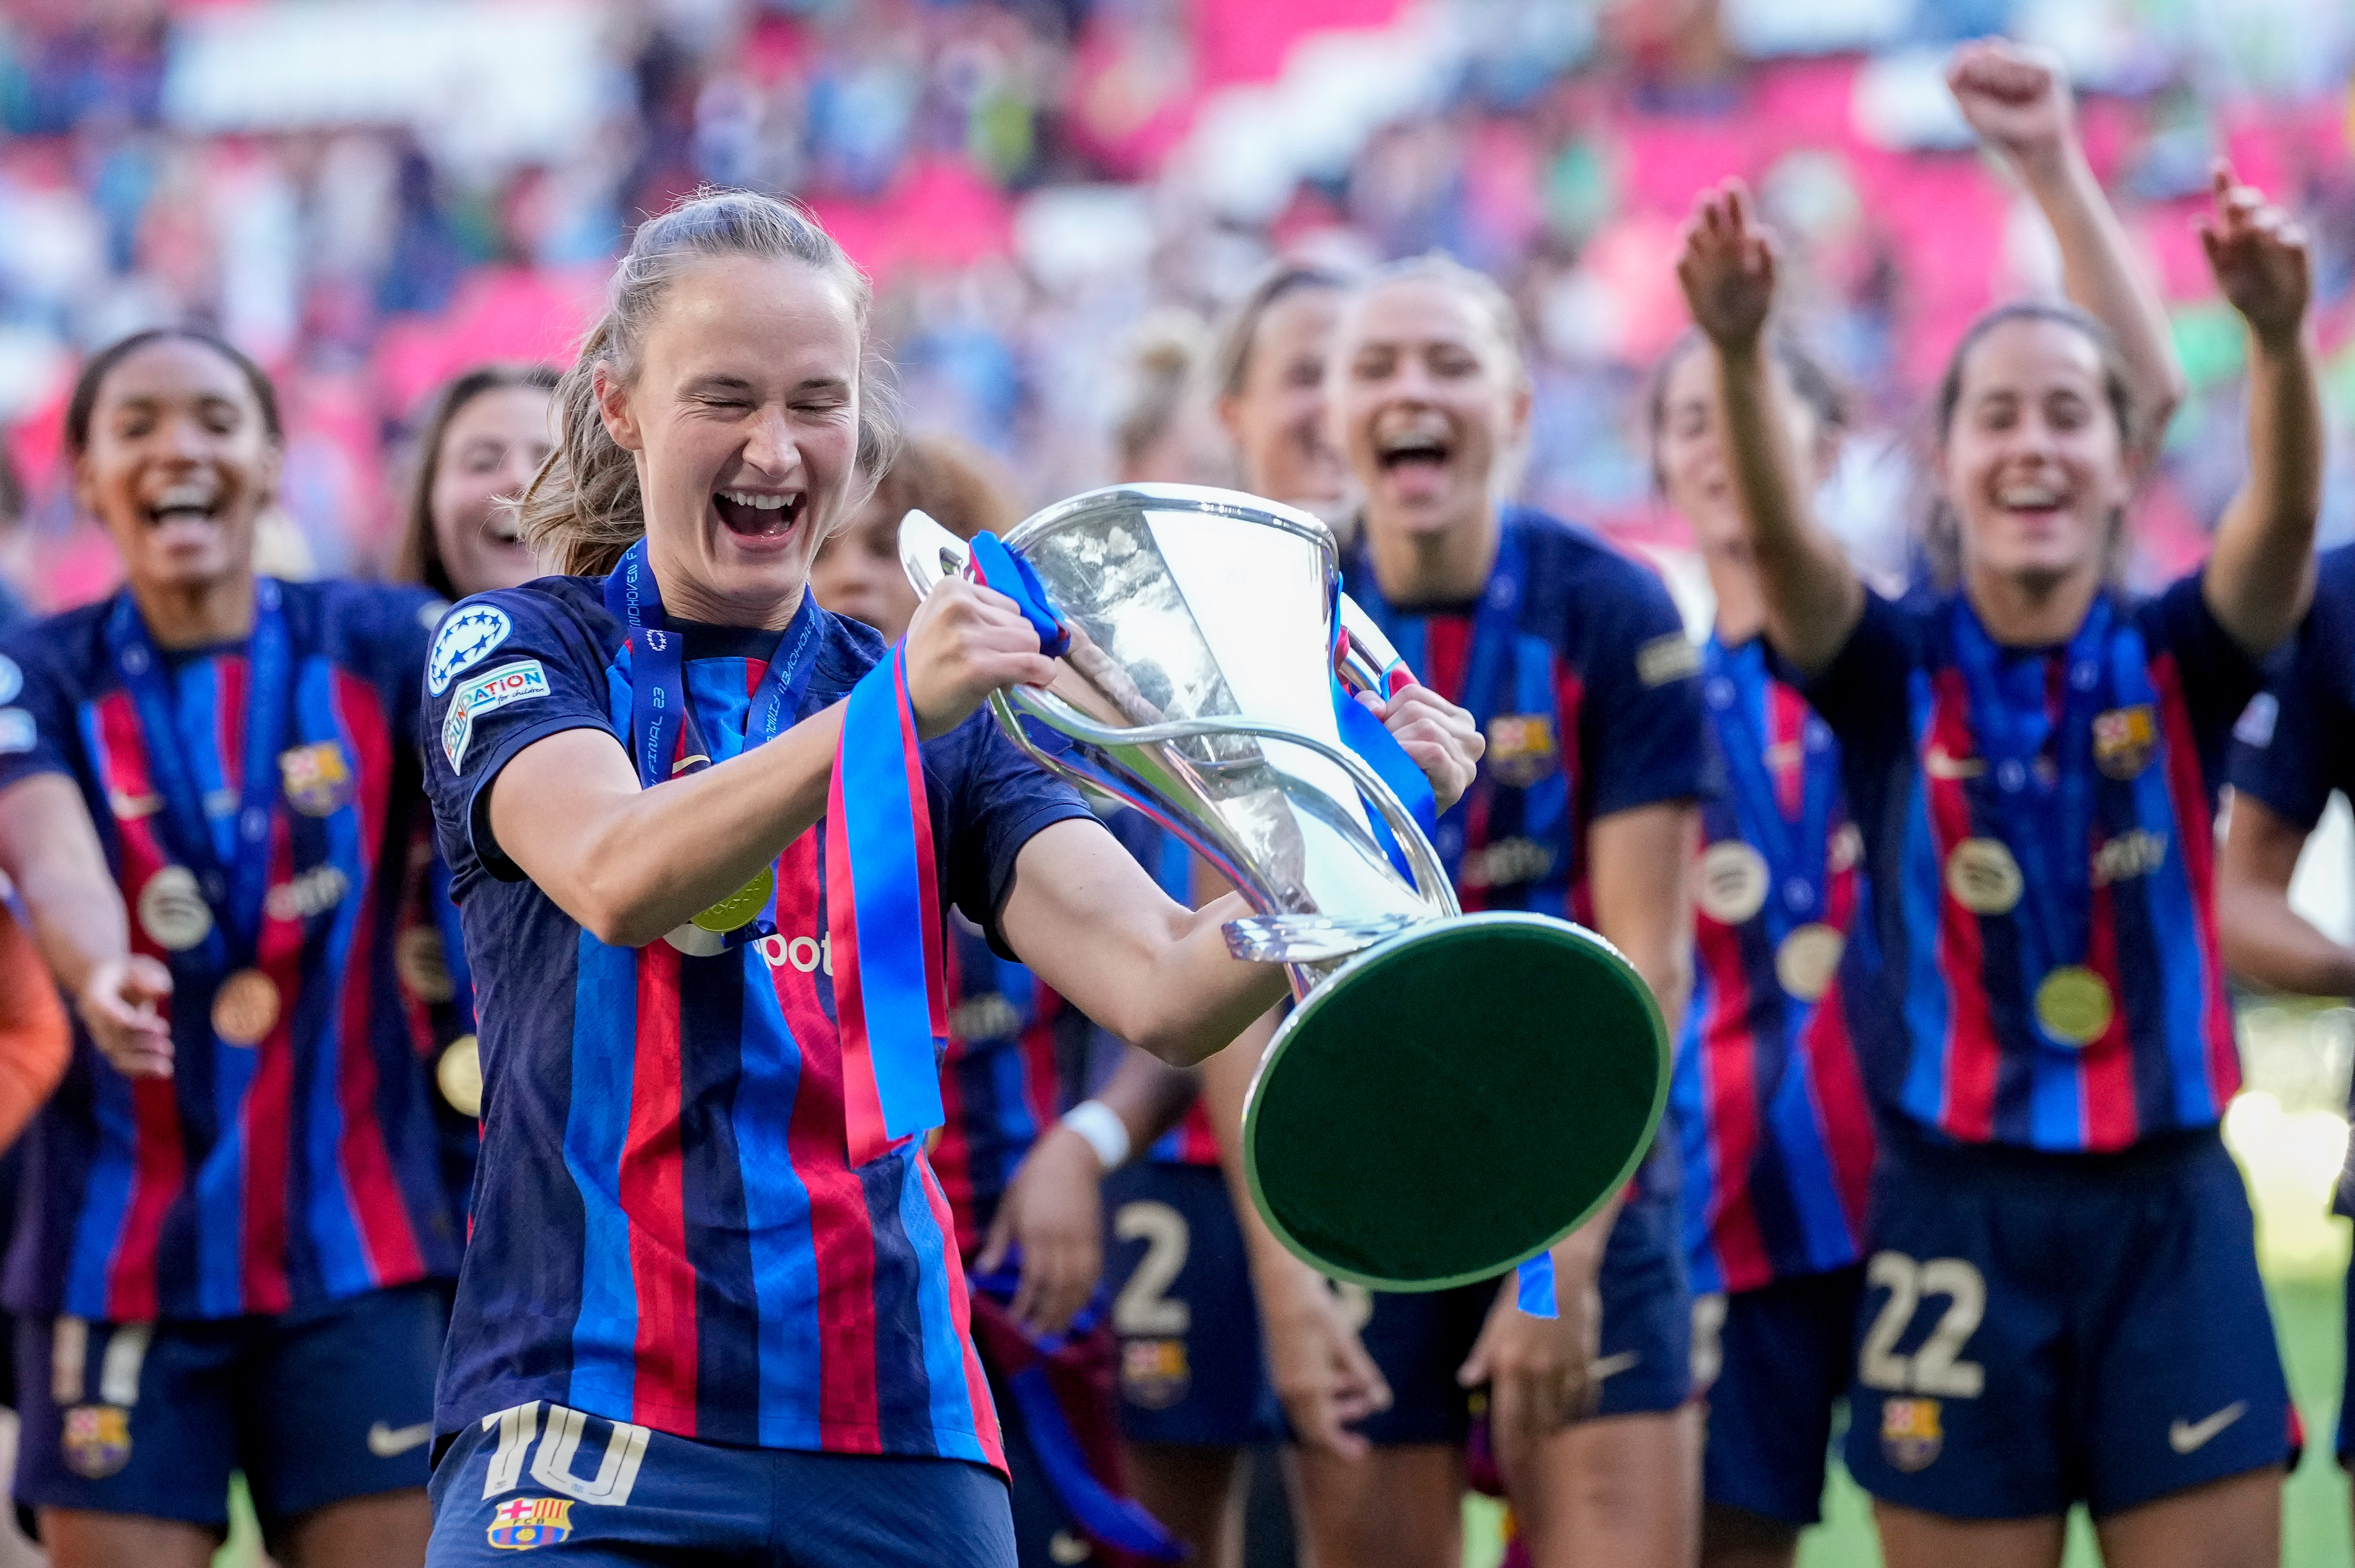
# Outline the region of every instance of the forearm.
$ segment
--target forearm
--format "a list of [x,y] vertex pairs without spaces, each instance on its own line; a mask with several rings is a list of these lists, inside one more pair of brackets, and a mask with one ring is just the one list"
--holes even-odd
[[1288,992],[1288,976],[1282,965],[1237,960],[1228,950],[1222,925],[1253,912],[1240,894],[1229,894],[1172,923],[1168,939],[1142,968],[1143,984],[1130,988],[1125,1019],[1114,1031],[1165,1061],[1182,1067],[1201,1063],[1231,1043]]
[[1197,1075],[1168,1064],[1146,1051],[1129,1046],[1114,1072],[1091,1097],[1113,1111],[1121,1120],[1134,1149],[1143,1149],[1176,1125],[1197,1097]]
[[2355,951],[2326,934],[2292,909],[2285,891],[2223,880],[2217,891],[2217,917],[2224,955],[2231,970],[2243,980],[2266,989],[2292,995],[2326,997],[2355,997]]
[[130,952],[128,921],[118,891],[111,881],[91,877],[79,868],[36,865],[27,867],[16,880],[32,924],[31,936],[44,962],[66,995],[80,995],[92,970],[103,964],[123,958]]
[[825,814],[843,709],[838,703],[805,720],[773,741],[706,770],[639,790],[626,773],[612,773],[609,788],[571,790],[559,800],[539,783],[548,773],[627,766],[608,736],[591,731],[566,731],[527,748],[493,786],[491,811],[495,833],[505,850],[559,905],[602,941],[615,946],[643,947],[741,889]]
[[1748,529],[1764,601],[1768,635],[1784,656],[1805,671],[1821,670],[1835,656],[1863,612],[1863,591],[1837,540],[1817,524],[1797,482],[1788,428],[1776,408],[1771,360],[1762,340],[1738,345],[1713,344],[1731,468],[1739,507]]
[[2145,445],[2153,452],[2186,390],[2185,378],[2175,356],[2164,305],[2153,287],[2132,260],[2130,244],[2121,223],[2086,161],[2080,141],[2073,134],[2048,150],[2013,162],[2054,233],[2062,261],[2064,287],[2070,299],[2103,323],[2115,338],[2126,366],[2137,408],[2142,411]]
[[2210,604],[2226,628],[2250,653],[2262,656],[2278,645],[2302,619],[2311,598],[2314,577],[2313,542],[2321,505],[2325,433],[2312,359],[2302,331],[2273,343],[2251,331],[2248,380],[2248,475],[2220,523],[2209,566],[2206,591]]

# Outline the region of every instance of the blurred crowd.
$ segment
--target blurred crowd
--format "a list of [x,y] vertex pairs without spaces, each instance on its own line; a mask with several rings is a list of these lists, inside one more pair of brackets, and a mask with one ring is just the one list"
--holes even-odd
[[[1498,276],[1522,305],[1540,391],[1523,485],[1532,500],[1646,541],[1674,544],[1636,437],[1648,368],[1685,325],[1668,257],[1695,190],[1729,172],[1752,179],[1789,249],[1795,328],[1840,371],[1862,417],[1830,509],[1873,564],[1902,571],[1921,389],[1961,324],[1999,293],[2050,279],[2058,262],[2023,199],[1970,147],[1934,71],[1951,40],[1999,29],[2059,49],[2079,81],[2089,147],[2167,296],[2194,390],[2172,432],[2143,535],[2148,574],[2191,560],[2239,475],[2239,334],[2202,269],[2191,222],[2215,155],[2307,215],[2319,240],[2319,320],[2335,445],[2324,539],[2355,536],[2355,14],[2339,0],[641,0],[395,6],[357,0],[13,0],[0,24],[0,416],[25,499],[0,565],[40,605],[85,600],[112,581],[109,552],[78,520],[58,453],[60,402],[78,355],[133,327],[176,318],[213,322],[280,375],[291,422],[281,551],[287,570],[373,572],[389,553],[405,438],[435,384],[478,358],[561,357],[632,219],[703,182],[793,194],[811,204],[879,281],[878,325],[917,423],[956,431],[999,453],[1038,504],[1112,477],[1119,411],[1273,252],[1350,263],[1442,248]],[[302,103],[250,125],[223,121],[241,39],[282,13],[349,53],[394,38],[547,50],[572,88],[537,144],[463,134],[483,105],[461,95],[345,121]],[[1175,467],[1216,479],[1225,460],[1206,433]]]

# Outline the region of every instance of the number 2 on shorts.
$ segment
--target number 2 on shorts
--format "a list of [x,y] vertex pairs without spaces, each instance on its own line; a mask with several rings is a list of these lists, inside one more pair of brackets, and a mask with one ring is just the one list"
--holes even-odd
[[1113,1315],[1115,1334],[1124,1337],[1175,1337],[1187,1335],[1190,1328],[1190,1306],[1187,1301],[1168,1297],[1166,1292],[1183,1268],[1190,1251],[1190,1232],[1185,1216],[1171,1205],[1155,1200],[1138,1200],[1123,1205],[1116,1212],[1114,1229],[1119,1241],[1145,1240],[1146,1250],[1114,1301]]
[[[1870,1258],[1867,1276],[1868,1288],[1886,1287],[1890,1294],[1867,1332],[1859,1352],[1859,1381],[1874,1390],[1956,1398],[1978,1398],[1985,1385],[1982,1365],[1956,1359],[1984,1318],[1987,1289],[1982,1273],[1966,1258],[1942,1258],[1920,1262],[1895,1252],[1882,1252]],[[1948,1305],[1921,1348],[1910,1357],[1895,1351],[1923,1296],[1945,1296]]]

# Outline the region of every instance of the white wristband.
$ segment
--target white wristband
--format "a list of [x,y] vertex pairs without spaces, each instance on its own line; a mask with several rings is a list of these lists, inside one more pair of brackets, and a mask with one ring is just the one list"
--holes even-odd
[[1077,1134],[1092,1147],[1106,1173],[1124,1165],[1132,1149],[1132,1136],[1119,1115],[1100,1100],[1089,1099],[1073,1107],[1060,1118],[1060,1125]]

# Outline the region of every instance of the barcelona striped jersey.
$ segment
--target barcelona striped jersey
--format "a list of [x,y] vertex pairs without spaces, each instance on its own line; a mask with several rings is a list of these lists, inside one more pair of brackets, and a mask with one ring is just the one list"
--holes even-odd
[[[414,733],[432,601],[423,592],[340,583],[263,583],[271,648],[259,678],[251,643],[154,654],[123,596],[20,629],[0,660],[0,788],[44,772],[70,777],[80,791],[128,912],[131,947],[170,966],[174,1076],[131,1080],[115,1072],[80,1029],[66,1080],[28,1133],[24,1214],[8,1263],[5,1299],[16,1311],[122,1321],[284,1312],[454,1272],[457,1252],[420,1051],[396,977],[395,938],[408,850],[421,807]],[[250,928],[233,941],[217,914],[226,877],[250,874],[259,895]],[[191,850],[175,834],[186,818],[206,837]],[[127,624],[141,652],[126,666],[118,642]],[[144,678],[144,699],[133,698],[126,667]]]
[[1345,589],[1372,616],[1423,684],[1473,713],[1487,742],[1473,786],[1439,821],[1436,843],[1466,911],[1526,909],[1592,924],[1585,850],[1587,828],[1595,818],[1655,804],[1689,800],[1715,794],[1715,768],[1704,744],[1697,651],[1659,578],[1586,532],[1528,508],[1505,507],[1496,562],[1483,594],[1472,604],[1396,606],[1385,600],[1362,547],[1345,573]]
[[1875,1104],[1955,1143],[2005,1143],[2053,1151],[2119,1150],[2158,1132],[2212,1125],[2240,1082],[2232,1012],[2212,918],[2213,819],[2232,727],[2262,682],[2258,667],[2213,617],[2196,571],[2147,600],[2105,591],[2065,647],[1997,646],[1959,593],[1895,603],[1872,593],[1849,643],[1806,690],[1841,743],[1850,809],[1861,828],[1871,887],[1873,964],[1851,965],[1842,980],[1849,1029]]
[[1713,637],[1705,648],[1702,687],[1713,743],[1724,765],[1726,794],[1702,806],[1702,845],[1695,868],[1695,985],[1678,1045],[1669,1106],[1684,1164],[1684,1232],[1692,1286],[1699,1293],[1751,1291],[1778,1279],[1838,1269],[1859,1261],[1874,1141],[1869,1109],[1837,994],[1846,938],[1865,903],[1860,837],[1844,808],[1838,742],[1796,691],[1770,675],[1765,646],[1756,637],[1729,649]]
[[[773,862],[773,893],[750,940],[624,948],[602,944],[521,875],[491,836],[485,787],[520,750],[560,730],[598,729],[627,750],[633,694],[628,640],[597,579],[553,578],[465,601],[444,621],[428,665],[428,781],[475,985],[485,1091],[474,1221],[439,1394],[438,1425],[444,1433],[536,1399],[701,1441],[846,1453],[950,1456],[1003,1467],[996,1421],[967,1332],[968,1303],[950,1204],[918,1138],[900,1139],[868,1164],[850,1165],[820,822]],[[946,895],[980,930],[991,931],[1023,843],[1053,822],[1091,816],[1083,801],[1021,756],[985,713],[922,749],[937,864]],[[678,624],[692,727],[716,764],[742,752],[753,698],[781,645],[813,658],[793,721],[840,699],[883,653],[879,638],[805,600],[785,632]]]

